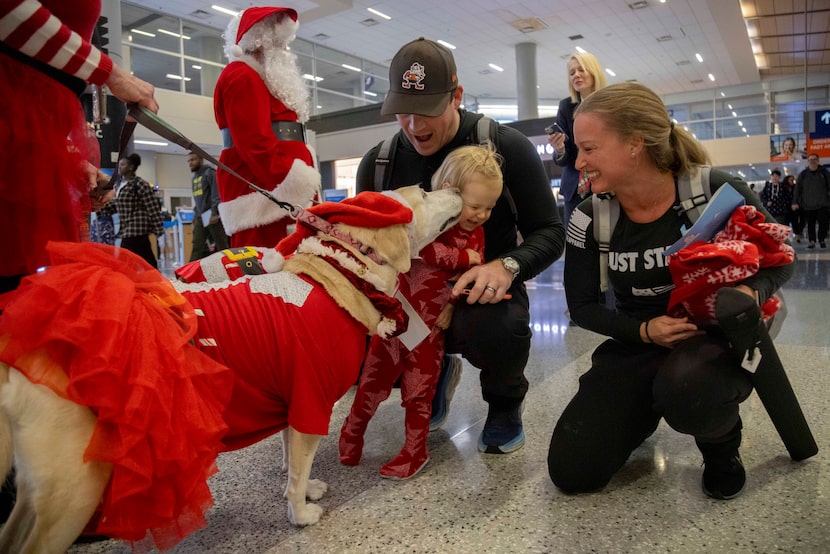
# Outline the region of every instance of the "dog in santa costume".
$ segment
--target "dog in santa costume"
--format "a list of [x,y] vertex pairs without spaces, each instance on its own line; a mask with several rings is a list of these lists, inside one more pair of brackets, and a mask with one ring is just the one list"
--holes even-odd
[[[217,453],[244,447],[286,429],[288,518],[297,526],[317,523],[323,508],[307,501],[321,498],[328,485],[308,477],[317,447],[329,428],[334,403],[356,382],[366,348],[366,334],[393,337],[405,329],[407,318],[399,301],[393,297],[398,273],[410,270],[411,258],[458,220],[463,201],[454,188],[425,193],[416,185],[384,193],[366,192],[339,203],[325,203],[312,207],[295,232],[272,249],[259,272],[216,283],[173,283],[130,251],[92,243],[50,243],[50,268],[26,278],[15,293],[2,299],[0,325],[0,474],[5,474],[14,459],[18,472],[18,501],[0,536],[0,552],[64,552],[89,522],[89,531],[133,542],[135,551],[172,548],[185,536],[206,524],[204,514],[213,502],[206,480],[214,473]],[[97,509],[101,517],[89,521]]]
[[[298,27],[296,11],[290,8],[274,7],[252,7],[243,11],[230,22],[224,36],[226,40],[225,52],[230,62],[223,70],[217,82],[214,95],[215,118],[222,133],[224,148],[219,159],[244,178],[269,191],[279,200],[301,207],[308,207],[318,195],[320,188],[320,174],[314,166],[314,156],[304,140],[304,124],[309,114],[307,91],[294,54],[288,50],[288,45],[294,38]],[[291,221],[285,210],[253,190],[242,180],[219,168],[217,178],[221,200],[219,212],[232,246],[274,246],[287,235],[287,228]]]

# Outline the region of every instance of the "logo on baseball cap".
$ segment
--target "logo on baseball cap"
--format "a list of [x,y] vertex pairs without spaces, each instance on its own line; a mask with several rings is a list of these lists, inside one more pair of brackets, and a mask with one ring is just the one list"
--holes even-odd
[[382,115],[399,114],[413,114],[431,117],[435,117],[443,113],[450,101],[458,85],[457,71],[453,56],[450,50],[433,41],[421,37],[401,47],[393,59],[389,69],[390,86],[381,111]]

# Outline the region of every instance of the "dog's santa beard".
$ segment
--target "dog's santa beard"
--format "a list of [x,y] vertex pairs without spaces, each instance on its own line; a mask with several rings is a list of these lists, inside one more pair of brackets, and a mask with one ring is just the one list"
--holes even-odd
[[297,113],[299,122],[304,122],[308,119],[309,111],[308,92],[296,61],[296,55],[286,50],[274,48],[264,50],[264,68],[265,76],[264,80],[271,94],[279,99],[289,108]]

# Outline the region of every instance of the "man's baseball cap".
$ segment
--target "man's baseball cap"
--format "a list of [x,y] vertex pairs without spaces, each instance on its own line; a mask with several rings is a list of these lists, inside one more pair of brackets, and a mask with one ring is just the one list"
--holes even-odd
[[413,114],[431,117],[435,117],[443,113],[450,101],[458,85],[457,71],[453,56],[450,50],[433,41],[421,37],[401,47],[393,59],[389,69],[390,86],[381,111],[382,115],[399,114]]

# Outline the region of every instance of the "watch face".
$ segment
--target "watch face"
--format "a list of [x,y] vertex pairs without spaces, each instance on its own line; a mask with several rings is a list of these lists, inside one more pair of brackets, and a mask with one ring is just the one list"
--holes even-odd
[[519,274],[520,268],[518,262],[514,259],[510,257],[502,258],[502,262],[505,268],[515,274]]

